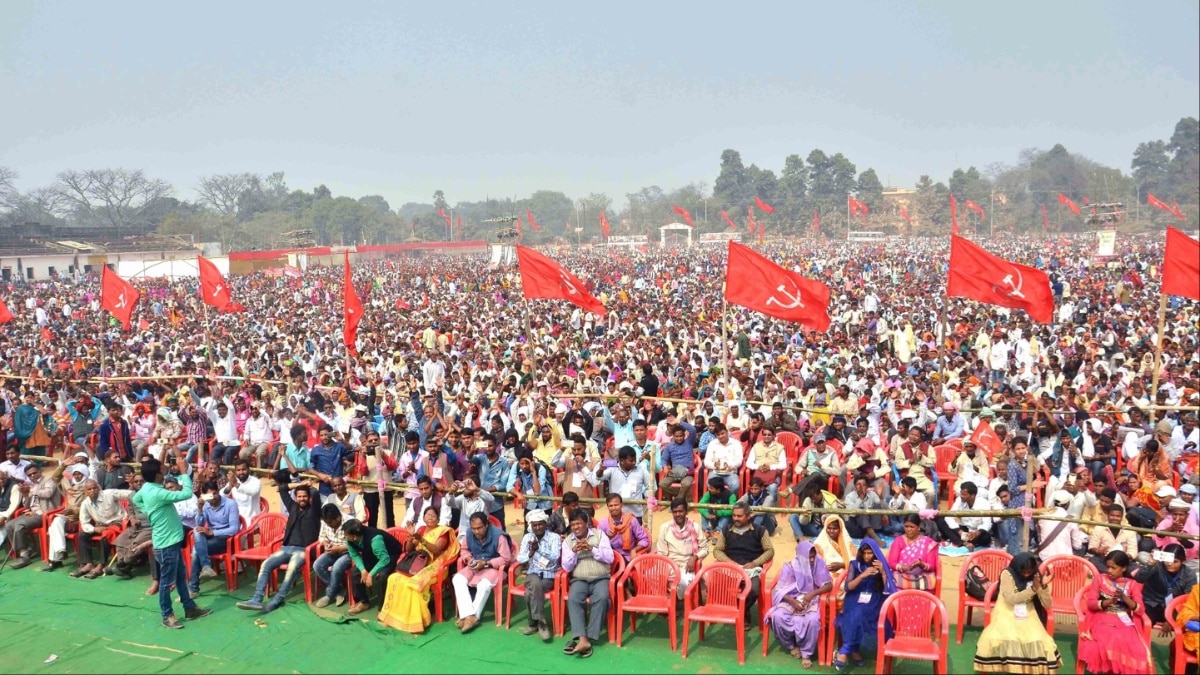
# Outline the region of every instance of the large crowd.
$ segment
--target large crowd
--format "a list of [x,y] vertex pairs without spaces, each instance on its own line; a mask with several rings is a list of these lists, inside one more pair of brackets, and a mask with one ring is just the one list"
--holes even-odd
[[[779,242],[758,247],[765,256],[830,286],[832,326],[821,334],[723,303],[724,247],[547,251],[607,306],[603,316],[557,301],[523,299],[517,269],[466,256],[355,261],[352,268],[366,312],[353,351],[342,343],[342,267],[313,267],[300,273],[233,275],[226,280],[245,311],[221,314],[201,304],[195,279],[134,279],[143,294],[128,331],[101,309],[97,279],[12,284],[2,295],[15,317],[0,336],[5,461],[0,464],[0,518],[12,568],[63,569],[73,539],[75,578],[131,577],[147,564],[167,627],[182,627],[170,600],[176,588],[189,620],[208,613],[193,600],[249,527],[275,533],[246,611],[278,609],[305,566],[325,585],[313,604],[360,614],[377,605],[379,621],[398,630],[421,633],[432,623],[431,600],[450,593],[462,632],[476,629],[496,587],[521,579],[529,609],[526,633],[547,641],[567,630],[543,604],[563,602],[570,635],[563,653],[588,658],[604,627],[610,603],[639,587],[610,584],[622,570],[667,559],[680,600],[699,603],[737,567],[750,591],[743,622],[754,605],[781,646],[810,667],[821,633],[819,603],[838,595],[836,667],[860,666],[887,597],[904,589],[941,591],[940,550],[1003,551],[1010,562],[1000,575],[976,580],[999,591],[974,664],[981,671],[1051,672],[1062,663],[1044,622],[1055,574],[1038,563],[1062,556],[1083,559],[1092,571],[1084,605],[1089,629],[1078,658],[1093,672],[1153,672],[1139,621],[1165,626],[1176,598],[1182,625],[1197,618],[1197,459],[1200,455],[1200,305],[1170,297],[1159,336],[1160,236],[1122,236],[1120,258],[1098,262],[1092,237],[1006,238],[983,242],[992,253],[1048,271],[1057,305],[1052,324],[1033,323],[1025,314],[945,296],[947,242],[927,240]],[[939,504],[958,512],[1039,507],[1059,521],[988,516],[932,517]],[[774,563],[781,523],[797,541],[795,559]],[[266,493],[278,491],[280,512],[268,512]],[[845,518],[810,510],[859,509]],[[753,509],[798,506],[789,516]],[[1177,636],[1195,652],[1196,631]],[[272,572],[287,570],[272,594]]]

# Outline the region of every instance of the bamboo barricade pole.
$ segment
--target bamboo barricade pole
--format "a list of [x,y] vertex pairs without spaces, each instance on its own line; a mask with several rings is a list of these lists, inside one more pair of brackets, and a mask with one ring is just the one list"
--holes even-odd
[[[844,508],[813,508],[809,509],[786,507],[745,506],[753,513],[788,515],[832,514],[842,516],[903,516],[923,513],[915,510],[891,509],[874,510]],[[1057,516],[1052,515],[1053,508],[1031,509],[1031,519],[1074,523],[1095,527],[1116,527],[1141,534],[1162,536],[1165,531],[1139,527],[1126,524],[1115,525],[1111,523]],[[937,517],[956,517],[1022,518],[1024,512],[1019,509],[961,510],[937,509]],[[688,503],[689,509],[702,510],[726,509],[731,507],[727,504]],[[38,463],[61,462],[60,458],[21,454],[20,458]],[[415,484],[386,482],[386,490],[399,492],[417,488]],[[369,486],[376,487],[377,483],[359,479],[345,478],[347,485]],[[1200,535],[1173,532],[1168,535],[1173,538],[1200,541]],[[589,498],[581,497],[579,503],[603,505],[607,501],[604,497]],[[551,494],[537,496],[538,501],[563,502],[563,497]],[[250,468],[251,473],[262,475],[273,475],[274,469]],[[502,499],[511,497],[511,492],[489,491],[493,496]],[[626,499],[625,504],[647,506],[647,500]],[[121,462],[122,466],[140,468],[140,462]],[[233,465],[221,465],[221,471],[233,470]]]
[[[1156,400],[1160,376],[1165,323],[1167,300],[1167,295],[1160,290],[1160,301],[1154,358],[1151,388],[1149,394],[1151,401]],[[1152,408],[1149,414],[1149,426],[1154,427],[1156,419],[1156,409]]]

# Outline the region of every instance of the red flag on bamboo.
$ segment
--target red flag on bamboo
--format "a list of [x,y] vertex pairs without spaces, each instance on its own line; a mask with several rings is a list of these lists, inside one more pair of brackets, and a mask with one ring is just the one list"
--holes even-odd
[[606,239],[611,236],[611,228],[608,220],[603,210],[600,210],[599,217],[600,227],[603,235]]
[[725,286],[725,301],[777,318],[799,323],[813,330],[826,331],[830,324],[828,309],[830,289],[824,284],[788,270],[743,245],[729,241]]
[[141,293],[129,283],[106,266],[102,267],[101,292],[101,307],[108,310],[121,321],[123,328],[129,330],[132,313]]
[[15,318],[8,307],[7,304],[0,300],[0,324],[6,323],[11,321]]
[[685,209],[678,205],[673,206],[673,211],[677,214],[681,216],[690,227],[694,227],[695,225],[694,221],[690,213]]
[[438,207],[438,215],[442,217],[445,220],[448,231],[452,231],[453,227],[451,216],[447,215],[442,208]]
[[957,201],[954,195],[951,192],[949,198],[952,226],[952,235],[957,236],[960,231],[959,225],[957,219]]
[[463,218],[461,214],[457,215],[457,234],[461,239],[463,227]]
[[1178,208],[1167,204],[1156,197],[1152,193],[1147,193],[1147,204],[1165,211],[1180,220],[1186,220],[1178,209]]
[[813,233],[819,233],[820,229],[820,225],[819,214],[818,210],[814,209],[813,218]]
[[1181,231],[1173,227],[1168,226],[1163,266],[1162,291],[1164,294],[1184,297],[1200,301],[1200,241],[1193,239]]
[[869,213],[869,207],[863,202],[849,195],[848,200],[848,204],[851,215],[860,215],[865,226],[866,223],[866,217]]
[[344,343],[350,355],[357,356],[356,343],[358,326],[363,314],[363,306],[354,287],[351,269],[347,252],[344,259],[344,282],[343,286],[344,298],[344,329],[343,333]]
[[727,222],[731,229],[737,229],[737,225],[729,216],[726,211],[722,210],[720,214],[725,221]]
[[965,208],[969,209],[978,213],[981,220],[986,219],[986,215],[984,209],[979,205],[971,200],[967,199],[964,204]]
[[912,220],[905,206],[901,205],[899,208],[900,216],[905,220],[908,225],[913,225]]
[[1042,207],[1043,223],[1043,227],[1044,231],[1048,231],[1049,227],[1048,217],[1047,212],[1047,208],[1045,204],[1043,204]]
[[755,234],[757,225],[756,221],[754,219],[753,210],[753,206],[747,206],[747,220],[749,233],[752,235]]
[[219,310],[224,309],[231,301],[231,294],[221,273],[214,263],[202,256],[198,256],[198,267],[201,292],[203,301]]
[[1003,451],[1005,446],[986,419],[980,421],[979,425],[971,435],[971,441],[978,447],[982,448],[989,459]]
[[521,220],[519,215],[516,215],[514,223],[516,232],[519,236],[522,235],[522,227]]
[[518,263],[524,297],[528,299],[542,298],[547,299],[562,299],[599,315],[605,315],[607,310],[600,301],[587,292],[584,284],[570,272],[553,260],[527,247],[517,245]]
[[1036,322],[1049,323],[1053,320],[1054,300],[1047,274],[1033,267],[1013,263],[990,253],[980,246],[961,236],[952,235],[947,295],[954,297],[965,297],[985,303],[1013,309],[1024,309]]
[[1071,211],[1077,215],[1083,215],[1078,205],[1072,200],[1064,194],[1060,192],[1058,195],[1058,201],[1062,204],[1066,205]]
[[527,218],[530,225],[535,231],[541,231],[541,229],[536,222],[532,214],[531,210],[527,210]]
[[1173,212],[1179,220],[1183,221],[1187,220],[1181,211],[1178,204],[1177,199],[1173,199],[1172,204]]
[[775,208],[766,203],[759,196],[755,196],[755,205],[761,210],[766,213],[770,214],[775,212]]

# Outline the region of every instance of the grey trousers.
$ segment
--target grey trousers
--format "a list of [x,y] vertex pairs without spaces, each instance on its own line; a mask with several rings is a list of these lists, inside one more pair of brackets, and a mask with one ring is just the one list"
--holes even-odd
[[[593,580],[573,579],[570,582],[568,600],[568,610],[573,638],[586,637],[590,641],[599,640],[601,631],[606,627],[607,613],[610,600],[609,595],[609,576]],[[590,599],[591,603],[590,613],[587,617],[585,627],[585,600]]]
[[527,575],[525,582],[525,597],[528,608],[530,625],[536,625],[544,623],[544,609],[546,592],[553,587],[554,579],[541,577],[540,575]]

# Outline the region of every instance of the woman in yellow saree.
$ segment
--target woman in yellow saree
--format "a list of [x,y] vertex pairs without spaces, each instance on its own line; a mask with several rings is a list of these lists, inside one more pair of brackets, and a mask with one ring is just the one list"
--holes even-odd
[[439,524],[439,514],[433,507],[425,509],[422,515],[424,525],[405,541],[405,551],[394,572],[389,578],[384,602],[377,619],[386,626],[414,634],[422,634],[432,621],[429,605],[431,587],[436,581],[441,567],[458,558],[459,546],[454,529]]

